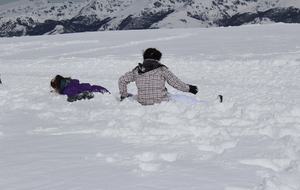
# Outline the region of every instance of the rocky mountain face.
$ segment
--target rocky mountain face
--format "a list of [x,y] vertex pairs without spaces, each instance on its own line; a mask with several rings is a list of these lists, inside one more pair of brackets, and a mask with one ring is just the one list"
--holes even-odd
[[249,24],[261,24],[278,22],[291,23],[300,23],[300,0],[121,0],[86,0],[81,3],[73,3],[71,0],[63,3],[50,3],[46,0],[21,0],[16,2],[0,6],[0,37],[7,37],[29,35],[42,35],[93,31],[116,30],[145,29],[170,28],[174,28],[234,26]]

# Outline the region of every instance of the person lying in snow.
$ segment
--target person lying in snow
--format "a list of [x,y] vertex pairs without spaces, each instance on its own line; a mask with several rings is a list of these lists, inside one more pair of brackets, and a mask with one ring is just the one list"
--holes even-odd
[[91,85],[88,83],[80,83],[78,79],[72,79],[69,77],[65,78],[60,75],[56,75],[51,81],[50,84],[53,89],[58,93],[63,95],[67,95],[68,97],[67,101],[72,102],[77,101],[75,100],[90,99],[94,97],[94,96],[93,92],[98,92],[102,93],[102,94],[107,92],[110,93],[107,89],[101,86],[97,85]]
[[[131,82],[135,81],[138,89],[138,102],[143,105],[152,105],[156,103],[160,103],[163,101],[169,101],[173,97],[167,91],[165,86],[165,82],[178,90],[185,92],[189,92],[197,95],[198,90],[197,86],[190,85],[183,82],[178,78],[164,65],[159,62],[163,54],[158,50],[154,48],[148,48],[143,54],[143,58],[144,60],[142,64],[140,63],[133,70],[126,73],[119,78],[118,86],[119,84],[119,92],[121,96],[120,98],[121,102],[124,98],[131,96],[127,91],[127,85]],[[195,98],[194,100],[196,103],[197,101]]]

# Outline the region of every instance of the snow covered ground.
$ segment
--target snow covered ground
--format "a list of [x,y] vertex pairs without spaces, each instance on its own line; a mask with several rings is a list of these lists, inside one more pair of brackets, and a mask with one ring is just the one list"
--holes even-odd
[[[28,37],[0,38],[0,71],[2,83],[0,87],[0,189],[7,190],[300,190],[300,91],[299,86],[300,66],[300,24],[274,24],[223,28],[128,31],[115,31]],[[167,65],[180,79],[189,84],[197,85],[200,92],[196,95],[180,92],[168,86],[170,93],[186,95],[211,102],[192,105],[178,102],[167,102],[152,106],[142,106],[133,98],[119,102],[118,85],[118,78],[142,61],[142,51],[149,47],[156,47],[163,52],[162,63]],[[102,85],[111,90],[111,95],[96,94],[94,99],[68,103],[65,96],[50,93],[50,80],[57,74],[76,78],[83,82]],[[225,102],[221,104],[214,101],[218,94],[223,94]],[[129,84],[129,92],[136,94],[135,84]]]

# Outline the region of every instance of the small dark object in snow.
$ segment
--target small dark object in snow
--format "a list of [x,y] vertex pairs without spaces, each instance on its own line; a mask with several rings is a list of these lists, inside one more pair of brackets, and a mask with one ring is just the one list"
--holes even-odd
[[221,104],[223,101],[223,96],[222,95],[218,95],[220,102]]

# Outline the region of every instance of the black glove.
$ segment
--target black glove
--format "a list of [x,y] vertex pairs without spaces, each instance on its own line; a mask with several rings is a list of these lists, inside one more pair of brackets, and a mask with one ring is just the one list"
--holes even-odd
[[[120,101],[123,101],[126,97],[122,96],[120,97]],[[132,94],[128,93],[127,97],[131,97],[134,96]]]
[[120,99],[120,101],[123,101],[126,97],[121,96]]
[[198,93],[198,89],[197,86],[189,85],[190,89],[189,90],[190,93],[197,94]]

